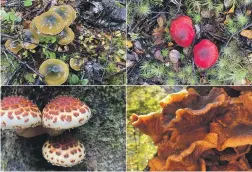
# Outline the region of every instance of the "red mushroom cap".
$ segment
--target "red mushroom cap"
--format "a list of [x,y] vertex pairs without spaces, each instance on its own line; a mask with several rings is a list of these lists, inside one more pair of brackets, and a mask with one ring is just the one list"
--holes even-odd
[[195,33],[192,22],[191,18],[190,18],[187,16],[180,16],[171,22],[170,31],[171,36],[174,41],[179,45],[183,47],[189,47],[192,43],[194,39]]
[[1,124],[1,128],[4,129],[25,129],[30,127],[34,127],[41,124],[41,116],[42,116],[40,111],[38,108],[33,102],[26,98],[21,96],[11,96],[7,97],[4,97],[0,104],[0,108],[1,118],[0,117]]
[[212,42],[206,39],[202,39],[197,45],[195,45],[193,49],[194,59],[195,64],[200,68],[206,69],[209,68],[215,64],[218,59],[218,57],[219,55],[217,46]]

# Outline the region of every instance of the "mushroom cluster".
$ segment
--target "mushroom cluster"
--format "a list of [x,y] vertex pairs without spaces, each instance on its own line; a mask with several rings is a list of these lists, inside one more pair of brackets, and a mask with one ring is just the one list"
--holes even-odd
[[157,147],[158,145],[157,155],[152,159],[148,163],[151,171],[203,171],[207,170],[220,171],[225,171],[229,170],[234,171],[241,171],[251,169],[251,162],[252,150],[251,146],[252,142],[252,91],[242,91],[239,97],[231,97],[221,88],[213,88],[207,96],[200,96],[194,89],[190,88],[177,93],[171,94],[160,102],[162,109],[162,113],[152,113],[140,116],[135,114],[131,115],[131,124],[145,134],[149,135]]
[[17,40],[9,39],[5,42],[5,47],[9,50],[15,54],[16,54],[21,50],[24,48],[26,49],[30,49],[31,50],[36,48],[39,42],[39,37],[37,33],[32,30],[28,29],[24,29],[23,31],[22,38],[23,36],[23,41],[22,41]]
[[78,99],[73,97],[67,96],[59,96],[54,99],[45,106],[42,113],[39,109],[33,102],[26,98],[22,96],[11,96],[5,97],[1,100],[1,105],[0,110],[1,116],[0,120],[1,124],[1,129],[15,129],[17,135],[29,138],[46,133],[50,134],[49,140],[46,141],[42,149],[43,155],[46,160],[54,165],[66,167],[70,167],[80,163],[85,157],[85,149],[82,143],[71,136],[68,132],[63,132],[67,129],[70,129],[81,126],[87,122],[91,117],[91,111],[89,107],[84,103]]
[[[190,46],[193,42],[195,38],[195,32],[194,30],[192,21],[190,17],[186,16],[180,16],[173,20],[172,20],[170,28],[170,33],[173,40],[180,46],[185,48]],[[204,69],[207,69],[211,67],[217,62],[219,54],[217,46],[212,42],[210,40],[204,39],[194,46],[193,51],[194,57],[194,61],[197,67]]]

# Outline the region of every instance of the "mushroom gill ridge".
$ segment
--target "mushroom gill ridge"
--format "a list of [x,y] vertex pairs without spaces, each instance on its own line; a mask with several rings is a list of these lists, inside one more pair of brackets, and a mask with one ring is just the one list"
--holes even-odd
[[141,132],[150,136],[158,148],[157,156],[150,160],[148,164],[151,171],[172,171],[191,170],[195,171],[218,170],[247,170],[251,169],[251,162],[249,162],[248,154],[251,154],[252,136],[252,115],[249,108],[252,104],[248,97],[251,93],[241,93],[240,97],[235,97],[235,99],[240,99],[240,101],[235,101],[221,88],[213,88],[207,96],[202,96],[192,89],[184,90],[178,93],[169,94],[160,104],[163,109],[162,113],[151,113],[147,115],[139,115],[133,114],[131,117],[131,123],[134,127],[138,128]]

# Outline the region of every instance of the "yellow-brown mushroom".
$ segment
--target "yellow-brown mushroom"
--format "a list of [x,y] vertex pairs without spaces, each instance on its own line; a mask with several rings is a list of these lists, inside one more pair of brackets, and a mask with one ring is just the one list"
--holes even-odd
[[34,21],[35,23],[36,28],[40,31],[39,32],[50,35],[54,35],[58,34],[64,29],[65,25],[65,23],[61,16],[58,13],[54,12],[46,12],[44,13],[37,17],[38,18]]
[[68,5],[61,5],[59,6],[54,6],[49,9],[49,11],[56,12],[62,17],[64,21],[66,26],[68,26],[75,20],[76,16],[76,12],[73,8],[72,6]]
[[5,47],[15,54],[16,54],[23,48],[20,42],[21,41],[16,40],[8,39],[5,44]]
[[74,33],[71,28],[67,27],[65,27],[61,33],[57,35],[57,37],[59,41],[58,43],[61,45],[66,45],[72,42],[73,41],[75,36]]
[[81,68],[84,63],[84,59],[83,58],[79,58],[73,57],[75,58],[71,58],[69,63],[71,68],[76,71],[80,71]]
[[60,60],[56,59],[49,59],[45,61],[40,65],[39,72],[43,75],[45,76],[44,80],[46,84],[51,85],[60,85],[64,83],[67,79],[69,74],[69,69],[67,65],[67,64]]
[[24,29],[23,32],[24,30],[24,34],[23,36],[24,40],[23,44],[24,48],[28,49],[32,49],[36,48],[38,43],[39,43],[39,38],[37,33],[33,31],[28,29]]

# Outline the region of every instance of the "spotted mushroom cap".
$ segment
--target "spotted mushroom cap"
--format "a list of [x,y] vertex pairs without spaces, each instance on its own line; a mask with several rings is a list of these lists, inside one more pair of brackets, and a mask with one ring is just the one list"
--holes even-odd
[[36,28],[42,33],[50,35],[54,35],[58,34],[64,29],[65,25],[64,21],[60,15],[58,13],[54,12],[46,12],[42,14],[34,21],[35,23]]
[[65,96],[58,96],[49,103],[47,104],[43,110],[43,116],[42,120],[43,126],[47,128],[51,128],[56,130],[67,129],[78,127],[86,123],[91,117],[91,111],[89,107],[78,99],[73,97]]
[[72,137],[71,137],[63,135],[57,137],[53,137],[49,140],[44,143],[42,150],[43,157],[50,163],[56,166],[71,167],[78,164],[82,162],[82,161],[85,157],[85,149],[83,145],[77,140]]
[[68,5],[61,5],[59,6],[54,6],[49,9],[49,11],[55,12],[59,14],[63,19],[65,23],[66,26],[72,25],[70,24],[75,20],[76,16],[76,12],[73,8],[72,6]]
[[5,44],[5,47],[15,54],[16,54],[23,48],[20,42],[17,40],[8,39]]
[[37,106],[31,101],[24,97],[20,96],[10,96],[8,97],[4,97],[1,101],[1,105],[0,109],[1,115],[1,128],[4,129],[23,129],[31,127],[34,127],[41,124],[41,113]]
[[57,36],[59,40],[59,42],[57,42],[61,45],[66,45],[72,42],[73,41],[75,36],[74,33],[71,28],[67,27],[65,27],[61,33],[57,35]]

